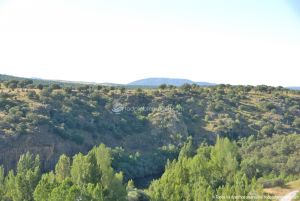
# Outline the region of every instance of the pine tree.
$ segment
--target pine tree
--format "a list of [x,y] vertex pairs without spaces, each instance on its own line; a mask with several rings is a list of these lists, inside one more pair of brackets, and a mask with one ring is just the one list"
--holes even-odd
[[184,146],[179,158],[176,160],[168,164],[164,173],[160,179],[151,183],[148,192],[152,201],[166,201],[170,200],[175,201],[210,201],[219,200],[218,196],[223,196],[222,200],[230,201],[234,199],[230,196],[246,196],[253,192],[261,195],[262,192],[255,182],[249,182],[248,177],[239,170],[238,155],[236,144],[232,143],[227,139],[218,138],[215,146],[202,145],[194,156],[187,154],[187,145]]
[[50,197],[50,195],[53,189],[57,187],[59,185],[53,172],[51,172],[43,175],[36,188],[35,187],[34,196],[34,200],[37,201],[48,201]]
[[33,193],[39,181],[40,177],[40,165],[39,156],[34,157],[31,153],[27,153],[26,154],[21,156],[17,166],[17,173],[15,177],[14,178],[14,183],[12,187],[12,193],[11,195],[14,201],[33,201]]
[[5,179],[4,170],[3,166],[0,166],[0,200],[4,200],[3,199],[5,192]]
[[71,173],[72,179],[76,184],[81,185],[89,183],[92,179],[90,173],[90,169],[91,165],[88,160],[83,154],[79,153],[73,157],[73,161],[71,169]]
[[55,172],[56,178],[58,182],[61,182],[65,179],[70,176],[70,168],[71,164],[70,162],[70,158],[63,154],[63,155],[60,156],[59,160],[56,165],[55,168]]

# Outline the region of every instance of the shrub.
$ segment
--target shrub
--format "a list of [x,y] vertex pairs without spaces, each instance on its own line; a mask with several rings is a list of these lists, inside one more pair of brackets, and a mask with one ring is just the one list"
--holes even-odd
[[38,96],[35,91],[28,91],[27,95],[29,99],[33,100],[37,100],[38,98]]
[[267,180],[261,179],[260,182],[264,188],[268,188],[277,187],[281,186],[282,187],[285,183],[283,179],[275,179]]
[[260,131],[261,134],[265,136],[271,136],[273,134],[274,130],[274,126],[272,125],[265,125],[265,127],[264,125]]
[[300,118],[298,117],[296,117],[293,123],[293,127],[294,125],[295,127],[300,128]]

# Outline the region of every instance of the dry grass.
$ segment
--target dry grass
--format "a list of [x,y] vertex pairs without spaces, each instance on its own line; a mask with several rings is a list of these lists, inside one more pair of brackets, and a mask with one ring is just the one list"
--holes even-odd
[[266,188],[264,190],[265,193],[276,196],[282,196],[292,191],[296,190],[300,190],[300,179],[298,180],[287,183],[284,187],[280,187]]

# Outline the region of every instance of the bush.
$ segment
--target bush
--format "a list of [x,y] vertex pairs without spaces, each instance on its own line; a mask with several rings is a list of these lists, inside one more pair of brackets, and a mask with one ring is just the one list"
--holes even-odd
[[59,89],[61,89],[61,86],[57,84],[53,84],[49,87],[54,90]]
[[283,179],[276,179],[266,180],[262,179],[258,181],[262,184],[262,186],[265,188],[280,187],[284,186],[285,183]]
[[38,98],[38,96],[35,91],[28,91],[27,95],[29,99],[33,100],[37,100]]
[[260,107],[265,111],[273,111],[271,110],[276,109],[276,106],[272,103],[268,102],[265,102],[261,103]]
[[158,88],[163,90],[167,88],[167,85],[165,84],[161,84],[161,86],[160,84]]
[[267,125],[263,126],[260,132],[262,135],[267,136],[271,136],[273,134],[274,130],[274,126],[272,125]]
[[298,117],[296,117],[293,123],[293,127],[294,125],[295,127],[300,128],[300,118]]

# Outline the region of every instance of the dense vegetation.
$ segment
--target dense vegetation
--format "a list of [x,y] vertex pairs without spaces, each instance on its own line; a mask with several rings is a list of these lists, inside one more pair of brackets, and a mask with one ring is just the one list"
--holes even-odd
[[136,189],[131,179],[125,187],[122,173],[115,173],[111,166],[112,160],[112,150],[107,148],[103,144],[93,148],[86,156],[80,153],[71,158],[65,155],[61,155],[53,171],[41,174],[40,167],[39,158],[27,153],[21,156],[17,166],[16,171],[10,170],[6,176],[5,176],[3,167],[0,167],[0,199],[7,201],[72,201],[76,200],[89,201],[133,201],[137,200],[142,201],[166,201],[170,200],[177,201],[206,201],[217,200],[223,197],[226,200],[231,200],[235,197],[240,196],[247,196],[247,199],[268,200],[267,196],[263,194],[261,185],[256,182],[256,177],[249,179],[245,173],[241,168],[240,159],[238,152],[238,146],[227,139],[218,139],[215,146],[209,146],[204,144],[199,147],[195,154],[190,140],[182,149],[178,159],[167,163],[165,174],[158,180],[154,181],[146,192]]
[[8,175],[4,178],[3,168],[0,168],[0,183],[1,187],[0,196],[0,200],[25,201],[29,201],[33,200],[40,201],[72,201],[76,200],[89,201],[123,201],[127,200],[127,194],[125,186],[123,184],[123,178],[122,173],[115,173],[111,166],[111,158],[110,151],[103,144],[98,147],[94,147],[86,156],[80,153],[74,156],[72,160],[65,155],[62,155],[55,167],[55,171],[48,172],[42,175],[40,171],[39,160],[38,156],[34,158],[30,153],[22,155],[18,163],[16,173],[9,171]]
[[[131,200],[147,200],[149,195],[152,200],[211,200],[211,195],[235,195],[244,185],[243,196],[254,192],[261,193],[261,186],[265,187],[284,184],[284,182],[299,178],[299,160],[300,106],[300,93],[280,87],[256,86],[238,86],[222,85],[207,87],[186,84],[181,87],[163,85],[153,89],[131,89],[119,87],[63,83],[58,82],[40,83],[35,80],[6,78],[0,80],[0,162],[3,166],[0,171],[0,185],[5,186],[0,192],[7,200],[18,200],[24,196],[18,186],[25,185],[28,194],[26,200],[55,200],[61,195],[80,196],[84,199],[91,200],[101,194],[103,200],[109,200],[110,188],[102,179],[103,174],[97,153],[109,155],[110,160],[104,163],[110,172],[122,172],[124,175],[111,173],[109,177],[117,182],[121,194],[120,199],[126,199],[127,194]],[[76,163],[84,163],[79,166],[91,167],[97,176],[82,172],[78,177],[85,181],[79,181],[72,176]],[[56,170],[60,163],[67,163],[71,173],[59,179]],[[135,188],[132,181],[139,187],[147,188],[152,178],[161,178],[151,184],[146,193]],[[108,149],[103,146],[92,148],[102,143],[113,148]],[[221,140],[213,147],[218,136],[227,140]],[[62,201],[75,198],[61,197]],[[175,189],[177,193],[170,195]],[[231,163],[226,163],[227,158]],[[124,187],[128,181],[128,187]],[[83,177],[94,177],[89,179]]]
[[227,139],[218,139],[215,146],[202,146],[198,149],[196,155],[192,154],[191,145],[187,144],[182,150],[178,160],[167,164],[166,171],[160,179],[152,183],[149,189],[149,194],[153,201],[166,201],[170,200],[177,201],[187,200],[194,201],[205,201],[218,200],[222,198],[225,200],[239,200],[238,196],[250,196],[246,199],[251,201],[251,195],[256,200],[267,200],[263,196],[262,189],[256,182],[255,177],[248,179],[246,175],[240,170],[240,165],[238,157],[238,147]]
[[299,179],[300,175],[300,135],[294,134],[285,136],[283,135],[276,135],[271,138],[260,139],[255,141],[254,138],[250,138],[246,141],[242,142],[241,154],[243,159],[241,166],[248,178],[254,178],[252,177],[260,178],[261,182],[267,187],[270,186],[283,185],[287,181]]
[[153,182],[147,191],[151,198],[151,200],[158,201],[172,200],[176,201],[187,200],[223,200],[243,200],[240,196],[246,196],[247,200],[251,200],[251,196],[254,196],[253,200],[268,200],[273,197],[263,193],[262,187],[284,186],[287,181],[300,179],[299,165],[300,151],[299,135],[294,134],[285,136],[276,135],[272,137],[256,140],[252,137],[232,143],[227,139],[218,139],[214,146],[209,146],[202,144],[196,151],[192,146],[191,141],[184,146],[181,151],[177,160],[168,163],[165,171],[161,178]]
[[[297,165],[297,159],[293,168],[289,165],[285,166],[281,163],[276,162],[277,158],[283,157],[291,161],[299,157],[300,149],[299,144],[300,136],[292,135],[288,136],[275,136],[264,141],[231,142],[227,139],[218,138],[214,146],[203,144],[196,149],[192,144],[192,140],[188,140],[179,153],[178,159],[168,162],[164,173],[161,178],[152,182],[149,188],[143,191],[136,188],[131,180],[124,182],[122,172],[116,173],[112,166],[113,154],[116,150],[106,148],[103,144],[94,148],[85,155],[81,153],[77,154],[71,158],[65,155],[61,155],[53,171],[42,173],[40,167],[40,158],[27,153],[20,157],[16,170],[11,170],[5,174],[4,168],[0,166],[0,200],[11,201],[56,201],[60,200],[113,201],[123,200],[136,201],[166,201],[170,200],[179,201],[187,200],[194,201],[232,200],[245,198],[259,200],[270,200],[269,196],[263,193],[262,187],[266,184],[268,178],[270,182],[277,178],[276,171],[281,170],[280,178],[289,175],[299,179],[299,169]],[[278,156],[273,158],[261,157],[256,162],[248,162],[255,159],[258,155],[263,154],[267,156],[269,152],[260,149],[271,150],[275,147],[280,147],[282,141],[287,142],[289,139],[289,145],[281,147],[292,147],[288,154],[280,154],[282,148],[278,152]],[[270,173],[275,175],[271,178]],[[269,160],[274,160],[270,164]]]

